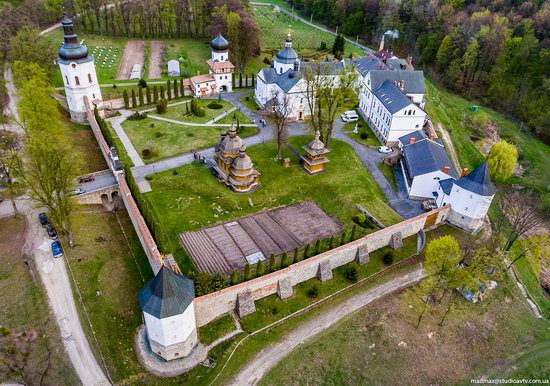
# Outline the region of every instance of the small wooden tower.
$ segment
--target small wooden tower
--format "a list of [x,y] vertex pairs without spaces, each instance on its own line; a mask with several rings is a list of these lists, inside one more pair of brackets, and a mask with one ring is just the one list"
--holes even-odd
[[248,192],[256,188],[259,184],[259,173],[253,166],[251,159],[246,153],[246,146],[243,144],[239,150],[239,156],[235,158],[230,168],[230,172],[228,178],[228,182],[233,190],[237,192]]
[[324,156],[331,151],[326,149],[324,143],[320,139],[320,132],[316,130],[315,137],[309,144],[301,147],[307,152],[300,157],[303,161],[303,166],[306,171],[310,174],[316,174],[325,171],[325,164],[330,161]]

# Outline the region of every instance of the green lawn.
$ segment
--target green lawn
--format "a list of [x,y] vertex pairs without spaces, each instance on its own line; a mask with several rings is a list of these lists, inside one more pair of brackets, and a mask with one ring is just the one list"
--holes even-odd
[[180,38],[182,39],[172,39],[164,40],[165,53],[163,63],[163,67],[162,71],[163,77],[167,79],[167,62],[170,60],[175,59],[180,61],[180,72],[183,77],[190,77],[196,75],[198,72],[203,74],[208,72],[208,68],[206,61],[211,58],[210,40],[206,39]]
[[254,91],[251,92],[244,95],[240,98],[240,103],[245,106],[253,112],[259,109],[259,107],[257,104],[254,99]]
[[[449,131],[462,166],[467,167],[471,170],[483,161],[484,157],[470,138],[470,134],[480,136],[472,127],[468,127],[464,122],[464,116],[472,113],[468,110],[474,103],[444,90],[435,85],[431,80],[426,79],[427,92],[426,96],[427,102],[425,108],[436,126],[439,122]],[[479,110],[486,113],[497,126],[501,137],[516,144],[522,159],[520,163],[525,169],[525,174],[521,177],[512,176],[507,182],[520,184],[541,192],[545,191],[550,184],[550,146],[546,145],[532,137],[525,129],[521,131],[519,124],[490,109],[479,105]]]
[[[50,355],[51,367],[44,380],[44,384],[58,385],[65,384],[79,384],[78,379],[64,350],[55,318],[50,312],[47,299],[37,267],[32,258],[24,255],[25,236],[28,230],[26,219],[4,218],[0,220],[0,258],[2,262],[0,266],[0,294],[1,326],[15,334],[25,332],[30,333],[34,332],[38,334],[35,341],[30,346],[34,349],[30,354],[27,366],[30,375],[28,380],[4,378],[4,364],[0,378],[0,382],[15,383],[15,381],[28,384],[40,384],[40,375],[47,365],[47,356]],[[3,350],[0,354],[0,362],[4,362],[5,356]],[[52,348],[48,355],[47,344]]]
[[[202,149],[213,146],[219,139],[219,135],[222,128],[215,126],[189,126],[162,121],[151,118],[147,118],[142,120],[125,120],[122,125],[126,133],[132,142],[138,153],[142,154],[142,150],[147,148],[152,152],[152,156],[146,160],[142,158],[144,162],[148,163],[176,155]],[[258,131],[256,127],[242,127],[241,136],[246,137],[254,134]]]
[[213,321],[206,325],[199,328],[199,338],[202,344],[209,345],[217,339],[222,337],[236,329],[236,327],[232,317],[228,314],[227,314]]
[[378,163],[378,167],[384,175],[385,177],[393,188],[395,190],[397,190],[397,185],[394,172],[393,167],[389,165],[384,162]]
[[[330,160],[325,173],[315,176],[309,176],[300,168],[297,158],[284,148],[282,156],[291,158],[292,166],[287,169],[282,168],[280,162],[275,160],[276,147],[273,142],[250,147],[248,153],[261,174],[260,181],[262,185],[255,192],[245,195],[232,193],[215,179],[204,166],[187,165],[165,172],[154,175],[150,181],[152,192],[143,194],[156,216],[161,219],[169,240],[169,246],[183,268],[189,269],[192,263],[184,254],[178,242],[178,234],[183,231],[196,229],[222,221],[233,219],[265,209],[286,205],[310,199],[314,200],[330,215],[335,216],[345,227],[350,227],[352,218],[357,212],[355,204],[360,204],[385,224],[390,225],[399,222],[400,218],[385,204],[385,197],[350,146],[335,139],[331,147]],[[308,142],[311,137],[291,137],[289,141],[296,149]],[[248,199],[253,201],[254,207],[250,206]]]
[[[373,148],[378,148],[381,144],[377,137],[374,134],[368,126],[363,120],[360,120],[358,124],[358,133],[353,133],[356,123],[352,123],[352,122],[344,124],[342,129],[344,133],[357,142]],[[361,135],[362,133],[367,133],[367,138],[362,140]]]
[[252,121],[240,111],[236,110],[222,118],[216,121],[215,123],[224,124],[233,124],[231,123],[237,124],[237,120],[240,123],[247,124],[252,123]]
[[82,158],[81,170],[80,174],[85,174],[108,169],[108,167],[98,147],[97,141],[89,126],[76,123],[74,123],[67,118],[63,120],[63,124],[76,152],[81,154]]
[[[162,114],[163,118],[173,119],[190,123],[207,123],[216,117],[222,114],[226,111],[234,107],[230,102],[223,100],[213,100],[205,99],[196,101],[205,109],[205,116],[195,116],[191,111],[191,106],[190,102],[173,106],[169,106],[166,113]],[[222,108],[218,109],[208,107],[209,104],[222,104]],[[151,114],[158,115],[156,111],[152,111]]]

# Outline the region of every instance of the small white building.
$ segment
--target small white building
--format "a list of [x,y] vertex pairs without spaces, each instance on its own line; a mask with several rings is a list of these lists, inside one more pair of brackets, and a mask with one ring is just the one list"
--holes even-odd
[[435,199],[438,207],[450,204],[451,210],[447,218],[448,222],[471,233],[477,232],[483,225],[483,221],[488,211],[495,194],[496,189],[490,178],[489,170],[487,162],[484,162],[471,172],[467,174],[467,168],[463,171],[462,176],[458,179],[451,178],[440,180]]
[[178,275],[164,265],[154,278],[149,281],[139,293],[139,303],[142,310],[147,334],[147,339],[152,351],[167,361],[188,356],[198,343],[194,305],[195,291],[193,281],[182,275]]
[[446,179],[458,177],[449,157],[441,140],[437,138],[429,138],[421,131],[415,132],[398,138],[399,146],[402,150],[403,156],[401,160],[401,167],[408,193],[409,198],[423,200],[436,198],[439,187],[439,182]]
[[223,92],[232,92],[232,79],[235,66],[229,60],[229,43],[220,33],[210,42],[211,50],[211,58],[207,62],[209,69],[209,73],[194,76],[190,80],[190,86],[194,97],[203,97]]
[[178,60],[172,59],[167,62],[167,73],[169,77],[180,77],[180,64]]
[[74,26],[72,21],[65,12],[61,22],[64,32],[64,42],[58,52],[59,56],[58,62],[63,80],[68,105],[70,114],[72,120],[83,123],[87,123],[86,109],[84,97],[87,97],[90,102],[99,107],[102,101],[102,97],[96,73],[94,61],[93,57],[88,55],[88,50],[86,46],[78,42],[78,38],[74,30]]
[[140,64],[134,64],[132,67],[132,69],[129,76],[129,80],[137,80],[141,79],[142,67]]

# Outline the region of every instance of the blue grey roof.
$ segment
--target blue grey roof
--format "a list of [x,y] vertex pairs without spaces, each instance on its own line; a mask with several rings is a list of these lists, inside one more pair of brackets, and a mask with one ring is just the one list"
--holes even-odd
[[398,138],[400,142],[404,145],[409,144],[411,136],[415,138],[415,142],[427,138],[426,134],[422,131],[418,130],[411,133],[405,135]]
[[383,61],[374,55],[371,54],[359,59],[354,61],[356,68],[363,77],[367,75],[369,71],[376,70],[383,70],[388,68],[383,62]]
[[292,70],[288,70],[281,74],[277,73],[274,68],[270,67],[271,68],[264,68],[260,73],[261,78],[268,84],[277,84],[285,93],[289,91],[294,85],[296,85],[301,78],[301,73]]
[[373,92],[380,101],[391,114],[395,113],[408,106],[413,103],[400,89],[393,85],[391,81],[387,80],[378,87]]
[[489,170],[487,162],[484,162],[471,172],[465,176],[455,181],[456,184],[464,189],[478,194],[482,196],[491,196],[495,194],[496,189],[490,178]]
[[420,93],[422,94],[426,92],[426,87],[425,85],[423,71],[388,70],[373,70],[370,72],[371,84],[371,89],[375,89],[388,80],[392,82],[397,82],[404,81],[404,89],[405,93]]
[[180,72],[180,65],[178,61],[174,59],[173,60],[169,60],[167,63],[167,68],[169,72],[174,71]]
[[289,64],[293,64],[298,58],[298,57],[297,53],[290,47],[284,47],[277,53],[276,57],[276,61],[280,63]]
[[217,51],[227,51],[229,47],[229,43],[220,33],[211,41],[210,45],[212,50]]
[[450,195],[454,181],[456,181],[452,178],[448,178],[450,179],[440,180],[439,183],[443,191],[446,195]]
[[181,275],[178,275],[164,265],[154,278],[149,281],[139,293],[138,297],[140,306],[142,311],[160,319],[182,314],[192,302],[195,297],[195,290],[193,281]]
[[84,45],[79,43],[77,35],[74,31],[74,26],[72,20],[68,16],[66,12],[61,22],[64,32],[64,42],[58,52],[59,58],[59,62],[63,64],[67,64],[71,62],[81,63],[85,62],[92,61],[92,57],[88,56],[88,48]]
[[450,160],[444,147],[428,139],[424,139],[411,145],[404,145],[403,152],[405,159],[408,172],[411,178],[421,175],[439,170],[443,170],[446,166],[450,167],[449,175],[454,178],[457,178],[458,176]]

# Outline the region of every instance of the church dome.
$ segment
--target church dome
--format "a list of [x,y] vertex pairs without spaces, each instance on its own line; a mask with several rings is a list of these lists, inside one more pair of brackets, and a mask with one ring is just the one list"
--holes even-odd
[[311,150],[320,151],[324,150],[325,149],[325,145],[324,144],[320,139],[320,132],[318,131],[316,131],[315,136],[315,138],[307,145]]
[[210,45],[212,50],[217,51],[227,51],[229,47],[229,43],[220,33],[211,41]]
[[297,59],[298,61],[298,56],[294,49],[291,47],[284,47],[277,53],[276,57],[276,61],[280,63],[289,64],[294,64]]
[[233,162],[232,166],[234,169],[241,170],[245,170],[252,169],[253,165],[251,160],[250,158],[246,153],[246,146],[243,144],[239,150],[239,155]]
[[226,135],[222,141],[219,146],[219,151],[223,153],[235,155],[240,153],[240,150],[243,145],[243,141],[237,134],[237,130],[235,126],[236,125],[232,125],[229,131],[229,135]]
[[67,61],[74,61],[87,58],[88,56],[88,50],[86,46],[81,44],[78,42],[76,33],[74,31],[74,26],[72,21],[65,12],[61,23],[64,30],[64,42],[58,52],[60,59]]

